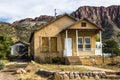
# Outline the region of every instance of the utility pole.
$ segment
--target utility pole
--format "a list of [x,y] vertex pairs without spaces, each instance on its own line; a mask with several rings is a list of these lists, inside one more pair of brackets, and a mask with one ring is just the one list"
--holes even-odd
[[56,19],[57,11],[56,13],[57,9],[54,9],[54,15]]

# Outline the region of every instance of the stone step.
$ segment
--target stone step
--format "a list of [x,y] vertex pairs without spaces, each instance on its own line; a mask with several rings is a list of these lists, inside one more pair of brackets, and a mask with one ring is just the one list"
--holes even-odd
[[115,79],[120,79],[120,75],[106,75],[107,80],[108,79],[112,79],[110,80]]
[[120,71],[106,71],[105,73],[108,75],[120,75]]

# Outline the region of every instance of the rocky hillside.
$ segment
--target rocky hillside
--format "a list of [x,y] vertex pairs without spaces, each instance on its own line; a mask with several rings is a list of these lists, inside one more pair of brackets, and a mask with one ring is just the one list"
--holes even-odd
[[[103,33],[103,37],[104,39],[108,39],[112,38],[118,41],[120,41],[120,39],[117,38],[118,32],[120,35],[120,6],[115,6],[103,7],[83,6],[84,7],[79,7],[76,11],[72,12],[71,15],[72,16],[76,18],[80,19],[84,17],[87,18],[93,22],[104,28],[106,30]],[[31,32],[37,28],[41,27],[41,26],[50,21],[53,19],[53,16],[42,15],[33,19],[31,18],[21,19],[23,20],[13,22],[12,24],[6,23],[1,22],[0,25],[0,33],[4,34],[8,34],[15,40],[19,40],[26,41],[26,43],[29,39]]]
[[10,23],[0,22],[0,34],[6,34],[10,36],[14,41],[18,41],[19,40],[28,42],[31,32],[37,28],[41,27],[43,25],[48,22],[52,20],[54,18],[52,16],[42,15],[41,16],[34,18],[35,19],[29,18],[23,19],[19,21],[16,21],[11,24]]
[[19,40],[28,42],[31,32],[37,28],[41,27],[43,25],[48,22],[52,20],[54,18],[51,16],[42,15],[33,19],[32,18],[28,18],[18,21],[17,21],[12,24],[14,27],[17,33],[16,34],[19,39]]
[[6,34],[10,36],[14,41],[18,40],[17,36],[16,35],[16,31],[12,25],[8,23],[2,22],[0,22],[0,34]]
[[74,17],[80,19],[84,17],[87,18],[100,26],[102,26],[105,30],[103,33],[103,38],[106,39],[112,38],[117,40],[117,37],[116,37],[118,33],[120,30],[120,6],[116,6],[102,7],[97,7],[83,6],[85,7],[81,7],[77,9],[77,10],[70,14]]

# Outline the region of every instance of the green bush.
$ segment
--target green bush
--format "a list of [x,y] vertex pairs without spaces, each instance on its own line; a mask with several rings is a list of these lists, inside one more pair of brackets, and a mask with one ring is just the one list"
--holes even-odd
[[13,61],[14,59],[18,59],[18,56],[13,55],[9,54],[6,55],[6,56],[8,60]]
[[63,59],[59,57],[56,57],[52,58],[52,63],[57,64],[64,64],[64,59]]
[[39,57],[35,57],[35,59],[34,59],[37,63],[41,63],[41,59]]
[[103,41],[103,52],[106,53],[112,53],[112,55],[120,55],[120,51],[118,43],[114,40],[107,40]]
[[13,43],[13,42],[10,37],[6,35],[0,34],[0,59],[7,59],[7,55],[11,54],[10,53],[10,48]]
[[5,68],[5,64],[1,61],[0,62],[0,70]]

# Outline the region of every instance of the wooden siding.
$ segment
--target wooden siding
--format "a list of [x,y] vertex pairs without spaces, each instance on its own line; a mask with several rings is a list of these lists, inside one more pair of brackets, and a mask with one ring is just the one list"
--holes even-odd
[[[98,29],[98,28],[89,22],[85,21],[87,20],[83,20],[81,21],[76,24],[69,27],[69,29]],[[86,27],[82,27],[81,24],[83,22],[87,23],[86,24]]]

